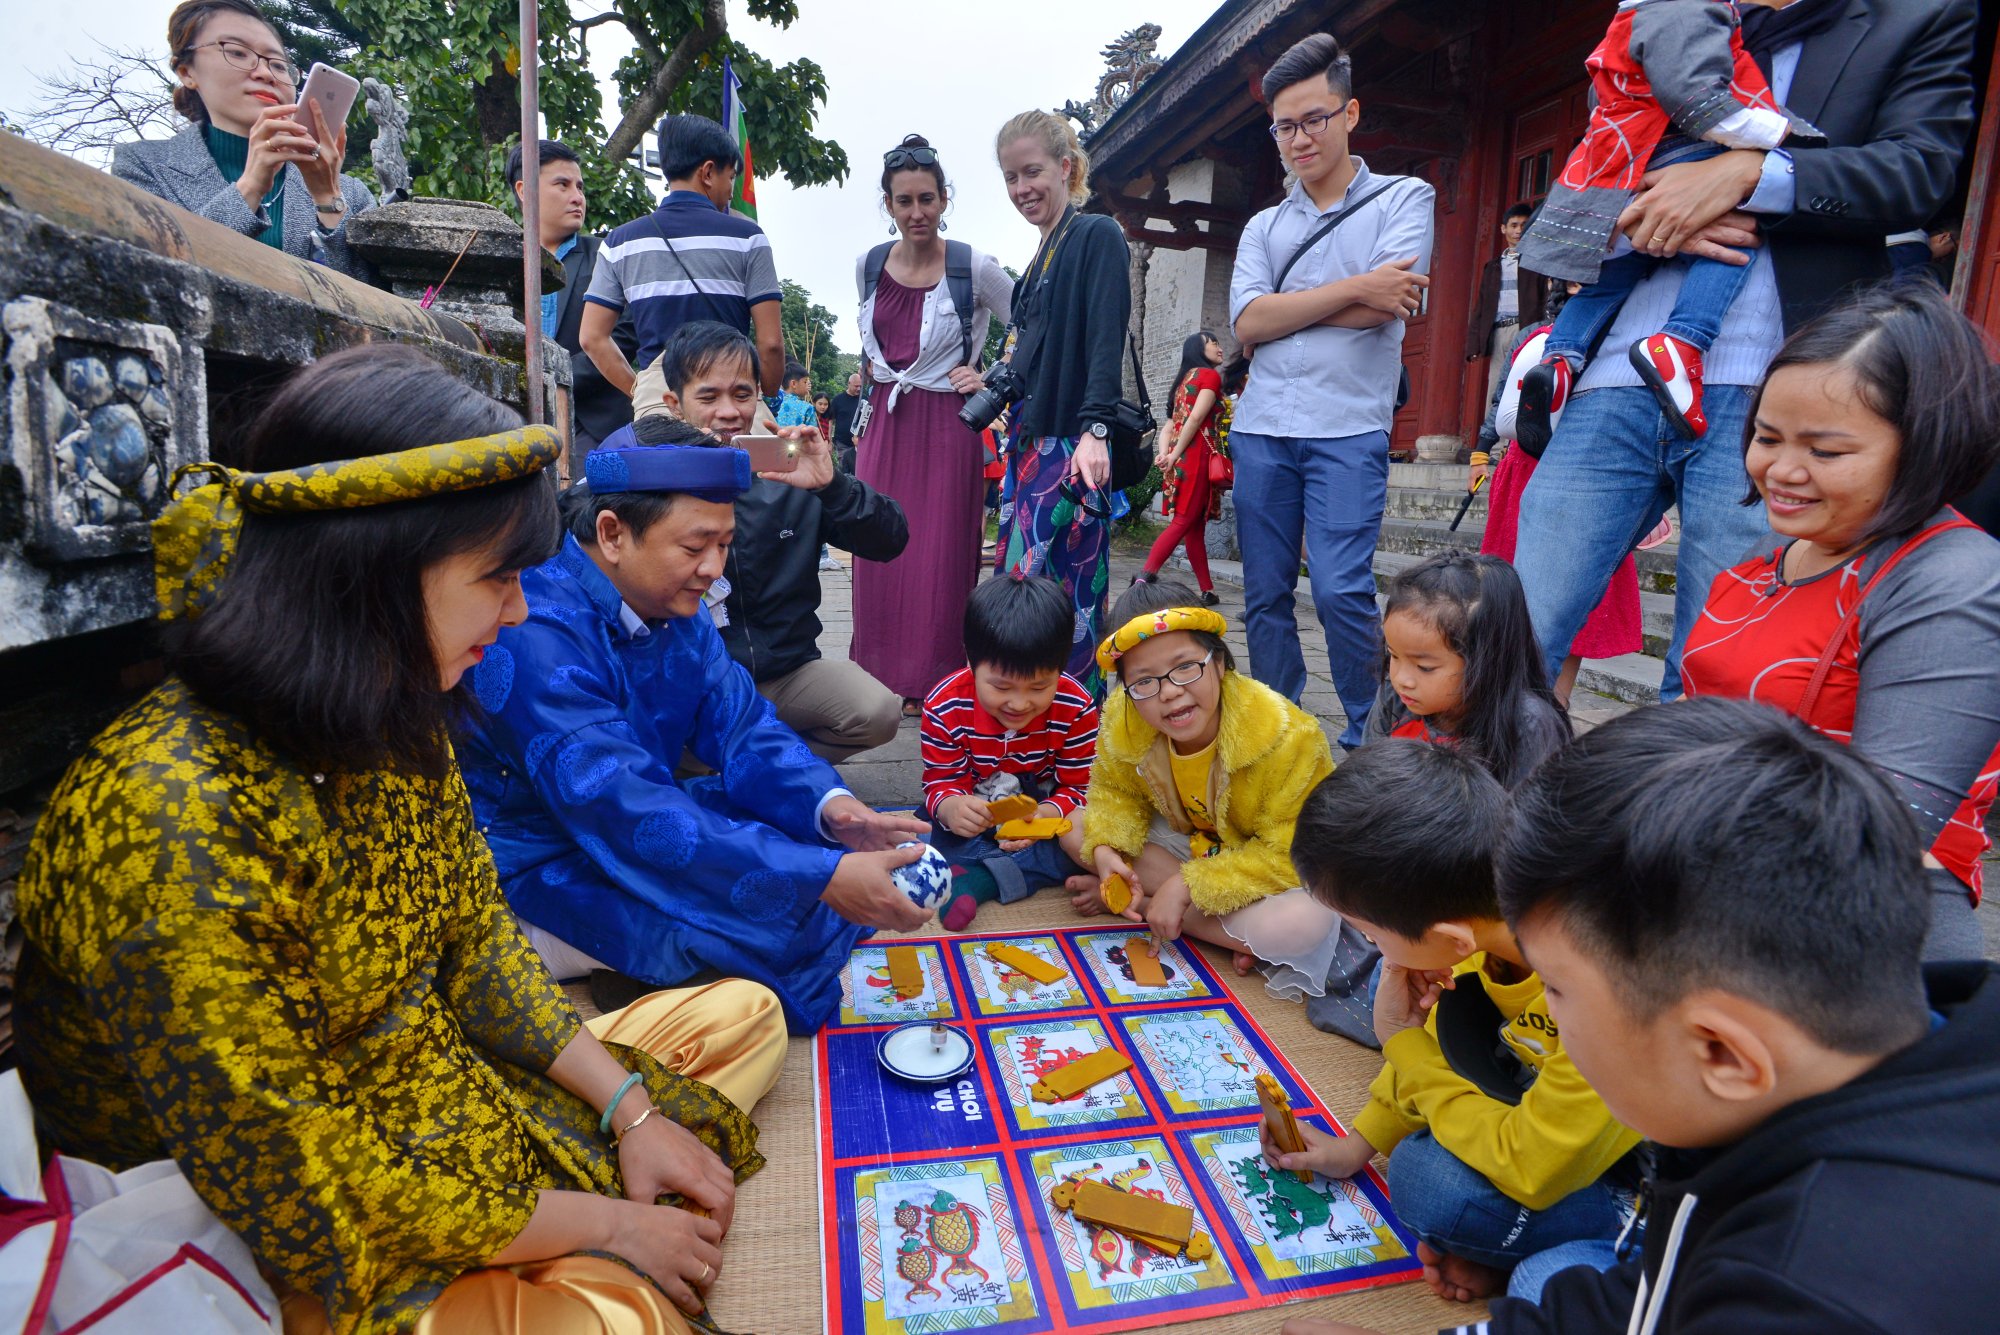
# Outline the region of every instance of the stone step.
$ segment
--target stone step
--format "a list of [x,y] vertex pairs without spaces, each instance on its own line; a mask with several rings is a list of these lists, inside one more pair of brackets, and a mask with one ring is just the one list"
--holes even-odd
[[1392,462],[1389,467],[1389,486],[1392,491],[1399,488],[1424,489],[1462,489],[1465,483],[1467,465],[1454,463],[1415,462],[1411,463]]
[[[1425,556],[1452,546],[1477,551],[1483,531],[1483,517],[1477,523],[1471,514],[1456,532],[1450,531],[1448,519],[1385,519],[1378,543],[1378,555],[1384,551]],[[1678,543],[1670,542],[1659,547],[1635,554],[1641,591],[1670,594],[1674,592],[1674,564]]]
[[1579,687],[1634,705],[1657,703],[1664,669],[1664,659],[1646,654],[1629,654],[1606,660],[1585,660],[1577,679]]
[[[1465,497],[1464,488],[1408,488],[1392,486],[1388,491],[1385,512],[1385,518],[1442,519],[1448,524],[1456,514]],[[1466,513],[1465,524],[1483,523],[1488,509],[1487,499],[1483,488]]]

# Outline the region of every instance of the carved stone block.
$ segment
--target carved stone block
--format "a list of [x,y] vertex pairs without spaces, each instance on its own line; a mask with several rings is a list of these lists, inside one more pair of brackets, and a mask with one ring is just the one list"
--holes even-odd
[[201,456],[202,360],[183,356],[180,339],[165,326],[85,315],[73,308],[34,297],[19,297],[0,308],[6,348],[9,445],[26,490],[27,549],[39,561],[58,563],[143,552],[150,548],[150,522],[162,506],[169,477],[178,465]]

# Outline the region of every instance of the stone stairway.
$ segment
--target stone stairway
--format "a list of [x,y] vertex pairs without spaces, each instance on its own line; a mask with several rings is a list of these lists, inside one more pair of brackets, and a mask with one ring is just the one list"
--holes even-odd
[[[1456,463],[1391,463],[1385,518],[1373,565],[1379,586],[1397,573],[1450,545],[1477,551],[1488,511],[1484,494],[1476,499],[1456,533],[1448,527],[1464,496],[1465,467]],[[1605,660],[1586,660],[1579,677],[1579,686],[1629,704],[1657,702],[1665,649],[1672,632],[1676,545],[1675,541],[1636,555],[1641,595],[1643,651]]]

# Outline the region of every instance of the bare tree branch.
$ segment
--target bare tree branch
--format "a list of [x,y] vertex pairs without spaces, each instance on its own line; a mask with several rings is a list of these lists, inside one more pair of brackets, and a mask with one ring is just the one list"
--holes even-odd
[[611,10],[571,24],[575,31],[583,32],[595,27],[606,23],[617,22],[626,25],[627,21],[623,15],[615,10]]
[[23,117],[19,127],[27,137],[66,154],[103,159],[120,141],[165,138],[178,130],[181,122],[170,101],[175,85],[151,53],[134,49],[121,49],[100,43],[98,57],[75,60],[67,69],[37,78],[40,102]]
[[725,0],[704,0],[702,25],[681,38],[664,60],[657,65],[647,86],[624,110],[622,118],[606,142],[605,157],[615,163],[630,155],[659,118],[673,92],[684,79],[694,60],[714,45],[727,31]]

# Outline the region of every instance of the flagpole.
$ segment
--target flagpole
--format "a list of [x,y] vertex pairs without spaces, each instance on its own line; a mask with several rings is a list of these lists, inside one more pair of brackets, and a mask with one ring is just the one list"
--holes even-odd
[[541,321],[542,275],[542,253],[539,225],[538,0],[519,0],[519,76],[521,116],[523,246],[526,403],[527,422],[540,424],[544,419],[542,325]]

